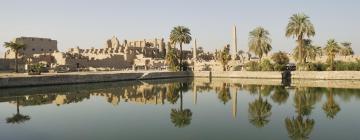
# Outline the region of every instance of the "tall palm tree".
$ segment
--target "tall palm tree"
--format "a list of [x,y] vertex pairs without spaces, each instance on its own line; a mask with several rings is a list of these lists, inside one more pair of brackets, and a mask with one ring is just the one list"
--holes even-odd
[[272,50],[271,41],[271,40],[269,36],[269,32],[265,29],[262,27],[257,27],[249,33],[249,51],[253,52],[256,55],[261,59],[265,53],[266,55]]
[[335,102],[333,93],[333,89],[329,89],[329,93],[327,97],[327,102],[322,106],[324,107],[322,107],[328,118],[333,119],[336,115],[341,109],[339,105]]
[[271,109],[272,107],[270,103],[269,104],[267,100],[263,100],[263,97],[262,99],[261,94],[259,94],[259,98],[254,101],[255,102],[249,103],[249,110],[248,108],[249,115],[249,119],[250,123],[259,128],[263,127],[269,122],[268,117],[270,117],[272,113],[271,114]]
[[183,109],[183,96],[182,94],[183,90],[181,90],[182,88],[182,82],[180,85],[180,107],[179,109],[171,109],[171,113],[170,116],[172,123],[176,126],[174,127],[179,127],[179,128],[183,127],[188,126],[191,122],[192,113],[190,109]]
[[186,27],[182,26],[176,26],[178,27],[174,27],[170,34],[170,42],[175,45],[178,44],[179,44],[180,50],[180,60],[181,70],[182,68],[182,61],[183,57],[182,46],[184,44],[188,44],[190,43],[192,39],[190,31],[190,29]]
[[15,124],[25,123],[23,122],[30,120],[30,117],[28,115],[24,115],[20,114],[19,105],[19,97],[16,97],[17,111],[18,112],[11,117],[6,118],[6,122],[8,123]]
[[342,47],[340,52],[341,54],[342,55],[346,57],[350,55],[354,55],[354,52],[351,46],[353,44],[349,42],[343,42],[341,43]]
[[299,48],[299,62],[301,63],[305,63],[305,61],[303,55],[303,50],[304,52],[303,45],[303,39],[306,35],[309,38],[315,35],[315,29],[308,16],[302,13],[292,15],[290,18],[289,22],[286,28],[286,34],[285,32],[286,37],[292,37],[297,38],[297,45]]
[[329,39],[327,42],[326,47],[324,49],[327,56],[327,61],[330,65],[330,69],[333,70],[335,69],[334,65],[334,61],[336,56],[340,51],[341,49],[338,43],[333,39]]
[[14,50],[15,56],[15,72],[18,73],[18,56],[19,52],[21,49],[25,49],[27,47],[23,44],[12,42],[5,42],[4,45],[5,47],[11,49],[13,52]]

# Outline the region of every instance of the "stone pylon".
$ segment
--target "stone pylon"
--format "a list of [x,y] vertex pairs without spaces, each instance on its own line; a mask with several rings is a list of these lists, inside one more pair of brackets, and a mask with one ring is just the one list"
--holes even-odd
[[193,46],[193,60],[196,60],[197,56],[197,41],[198,40],[194,39]]
[[232,60],[236,60],[235,59],[237,55],[238,50],[237,49],[237,32],[236,25],[234,25],[232,31],[232,42],[230,52],[232,53],[230,53],[232,57]]

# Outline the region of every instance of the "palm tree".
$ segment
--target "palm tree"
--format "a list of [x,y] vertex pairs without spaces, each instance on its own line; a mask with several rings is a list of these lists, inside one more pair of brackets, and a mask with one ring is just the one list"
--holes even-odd
[[[180,90],[180,108],[178,109],[171,109],[171,113],[170,116],[172,123],[176,126],[174,127],[179,127],[179,128],[183,127],[188,126],[191,122],[192,113],[190,109],[183,109],[183,99],[182,90]],[[182,84],[180,84],[180,89],[182,89]]]
[[337,42],[333,39],[329,39],[331,40],[328,40],[325,49],[324,47],[327,57],[327,63],[331,64],[330,65],[330,70],[334,70],[335,69],[334,65],[334,61],[335,57],[340,51],[341,49]]
[[166,53],[166,64],[170,67],[168,68],[172,71],[176,71],[178,68],[179,63],[178,60],[178,56],[177,58],[176,53],[174,49],[169,47],[168,49],[168,53]]
[[178,27],[174,27],[170,34],[170,42],[175,45],[178,44],[179,44],[180,50],[180,60],[181,70],[182,68],[182,61],[183,57],[182,46],[184,44],[188,44],[190,43],[192,39],[190,31],[190,29],[186,27],[182,26],[176,26]]
[[339,105],[335,102],[333,93],[333,89],[331,89],[330,88],[329,93],[327,97],[327,102],[322,106],[324,107],[322,107],[328,118],[333,119],[336,115],[341,109]]
[[270,44],[271,44],[271,40],[269,36],[269,32],[262,27],[257,27],[249,33],[249,51],[253,52],[256,55],[261,59],[265,53],[267,55],[271,50],[272,48]]
[[4,45],[5,47],[11,49],[13,52],[14,50],[15,56],[15,72],[18,73],[18,56],[19,52],[21,49],[25,49],[27,47],[23,44],[21,44],[13,42],[5,42]]
[[307,36],[309,38],[315,35],[315,29],[308,16],[302,13],[297,13],[299,14],[295,14],[291,17],[290,18],[289,22],[286,28],[286,34],[285,32],[286,37],[292,37],[297,38],[297,45],[299,48],[299,62],[301,63],[305,63],[305,61],[303,55],[304,55],[303,52],[304,51],[303,46],[303,40],[304,36]]
[[341,54],[341,55],[345,56],[345,58],[350,55],[354,55],[354,52],[351,46],[353,44],[349,42],[342,42],[341,45],[343,46],[340,52]]
[[307,61],[308,60],[314,60],[312,61],[316,60],[316,57],[321,55],[322,54],[322,50],[321,47],[313,45],[312,42],[312,40],[308,39],[303,39],[303,50],[301,53],[300,49],[301,48],[297,46],[294,51],[294,58],[295,60],[299,60],[300,58],[299,59],[299,54],[302,53],[305,64]]
[[20,114],[19,107],[19,97],[16,97],[17,111],[18,112],[11,117],[6,118],[6,122],[8,123],[15,124],[25,123],[23,122],[30,120],[30,117],[28,115],[24,115]]
[[261,96],[261,94],[259,94],[259,98],[253,102],[251,103],[249,103],[249,110],[248,108],[249,115],[249,119],[250,123],[259,128],[263,127],[269,122],[268,117],[270,117],[272,113],[271,114],[271,109],[272,107],[270,103],[269,104],[267,100],[263,100]]

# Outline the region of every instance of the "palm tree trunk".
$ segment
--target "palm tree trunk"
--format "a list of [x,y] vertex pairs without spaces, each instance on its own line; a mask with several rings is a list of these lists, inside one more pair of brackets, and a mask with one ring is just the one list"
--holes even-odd
[[298,43],[299,47],[298,45],[299,49],[299,61],[301,64],[304,60],[303,59],[303,54],[302,56],[303,50],[303,45],[302,47],[303,43],[303,36],[301,33],[298,37]]
[[15,72],[18,73],[18,52],[19,51],[15,50]]
[[183,71],[183,66],[182,62],[183,56],[182,47],[182,43],[180,43],[180,71]]

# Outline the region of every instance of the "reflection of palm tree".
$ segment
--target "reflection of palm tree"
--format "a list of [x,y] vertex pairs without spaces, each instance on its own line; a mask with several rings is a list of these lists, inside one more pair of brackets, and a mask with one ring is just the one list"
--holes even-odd
[[276,86],[274,92],[274,93],[271,97],[272,100],[280,105],[281,104],[285,103],[287,100],[289,96],[289,94],[287,90],[286,90],[284,86]]
[[295,118],[286,118],[285,120],[286,128],[288,132],[290,138],[293,139],[300,140],[304,139],[308,139],[310,134],[311,134],[313,128],[315,123],[316,122],[312,119],[306,118],[305,120],[301,115]]
[[295,119],[295,117],[291,118],[286,118],[285,121],[286,128],[288,132],[289,137],[292,139],[308,139],[313,129],[315,123],[314,119],[306,118],[302,117],[304,116],[308,116],[310,115],[313,108],[313,106],[316,102],[317,97],[315,94],[311,94],[316,90],[311,90],[307,88],[297,88],[295,91],[295,95],[294,99],[296,111],[298,115]]
[[166,96],[167,101],[171,103],[171,104],[175,104],[177,101],[179,97],[178,92],[179,92],[179,88],[177,83],[173,83],[175,84],[170,84],[168,88],[168,90]]
[[191,122],[192,113],[190,109],[183,109],[183,99],[182,90],[180,90],[180,108],[178,109],[171,109],[171,113],[170,115],[172,123],[176,126],[174,127],[180,127],[178,128],[184,127],[190,124]]
[[9,123],[16,124],[14,123],[18,124],[23,123],[26,121],[30,120],[30,117],[28,115],[24,115],[20,114],[19,107],[19,101],[18,97],[16,97],[17,111],[18,112],[11,117],[7,118],[6,117],[6,122]]
[[257,128],[263,127],[269,122],[268,117],[272,116],[271,115],[271,108],[272,108],[271,104],[268,103],[267,100],[263,100],[261,96],[261,94],[259,94],[259,99],[258,99],[251,103],[249,103],[249,110],[248,108],[249,116],[249,120],[254,126],[259,127]]
[[294,100],[296,109],[296,111],[298,114],[307,116],[311,114],[314,104],[315,106],[316,100],[316,95],[308,92],[309,90],[305,88],[297,88],[295,91],[295,96]]
[[327,117],[331,119],[333,119],[340,110],[341,110],[339,105],[335,102],[333,95],[333,89],[330,89],[329,94],[327,98],[327,102],[323,105],[323,109],[326,114]]
[[269,96],[274,88],[274,86],[270,85],[263,85],[261,86],[260,87],[260,94],[262,94],[264,96]]
[[226,87],[226,83],[223,83],[223,84],[218,94],[218,99],[220,99],[225,105],[230,99],[231,101],[231,97],[230,93],[229,88]]

